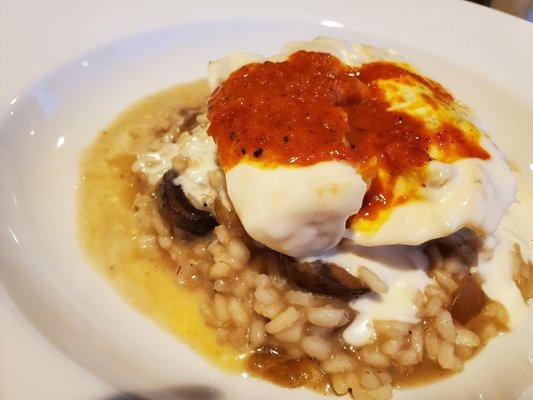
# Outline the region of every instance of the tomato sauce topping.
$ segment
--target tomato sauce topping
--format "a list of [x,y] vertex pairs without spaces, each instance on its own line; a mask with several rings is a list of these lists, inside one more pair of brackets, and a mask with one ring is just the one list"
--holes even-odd
[[435,108],[439,102],[450,106],[455,99],[442,86],[397,64],[386,62],[367,63],[358,68],[350,67],[328,53],[298,51],[285,61],[248,64],[231,74],[228,79],[213,92],[208,102],[209,133],[217,143],[221,167],[227,171],[244,159],[259,163],[266,168],[282,165],[307,166],[323,161],[342,160],[352,164],[370,185],[361,209],[355,218],[374,220],[381,211],[408,200],[410,196],[393,197],[393,191],[399,176],[414,176],[421,186],[424,178],[423,167],[433,159],[430,155],[431,146],[440,149],[438,160],[448,162],[469,157],[486,159],[490,156],[479,144],[479,137],[466,134],[450,123],[443,123],[435,130],[428,129],[422,119],[402,111],[388,109],[392,106],[386,99],[386,95],[377,82],[390,79],[418,84],[429,90],[431,102]]

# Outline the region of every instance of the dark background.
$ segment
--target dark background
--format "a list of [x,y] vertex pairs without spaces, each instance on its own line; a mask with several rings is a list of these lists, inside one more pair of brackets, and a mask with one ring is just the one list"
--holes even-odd
[[527,20],[533,22],[533,0],[468,0],[468,1],[489,7],[502,11]]

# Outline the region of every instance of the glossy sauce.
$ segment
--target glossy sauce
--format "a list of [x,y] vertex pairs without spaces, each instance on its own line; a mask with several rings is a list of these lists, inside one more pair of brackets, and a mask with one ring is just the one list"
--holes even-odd
[[249,358],[248,365],[250,372],[255,376],[260,377],[284,387],[292,388],[297,387],[307,387],[324,394],[331,393],[330,382],[326,375],[319,370],[319,362],[308,357],[304,357],[295,359],[279,353],[277,350],[265,346],[254,351]]
[[[489,158],[488,154],[479,144],[479,132],[464,132],[452,124],[443,122],[435,129],[429,129],[422,119],[401,111],[393,111],[379,83],[384,80],[393,80],[408,84],[422,85],[431,94],[429,103],[436,107],[440,104],[449,105],[455,100],[442,86],[409,70],[406,66],[385,62],[372,62],[356,68],[345,65],[333,56],[325,53],[299,51],[290,56],[287,61],[248,64],[236,71],[211,94],[208,105],[208,116],[211,122],[209,132],[217,142],[221,165],[226,172],[242,160],[256,162],[267,168],[282,165],[304,166],[331,160],[343,160],[355,166],[366,181],[371,183],[361,209],[355,218],[373,220],[383,211],[416,197],[416,191],[424,182],[424,166],[433,159],[446,162],[452,162],[466,157]],[[396,182],[401,175],[416,183],[413,188],[397,198],[393,194]]]
[[85,152],[80,165],[81,180],[78,192],[79,217],[79,236],[83,247],[92,262],[109,280],[122,296],[136,308],[151,318],[162,327],[176,336],[196,351],[222,368],[234,372],[244,372],[245,364],[240,354],[231,346],[218,344],[214,330],[206,325],[198,309],[202,300],[201,293],[192,291],[178,285],[176,277],[176,266],[167,253],[157,245],[141,249],[137,238],[145,233],[136,218],[133,201],[140,185],[131,169],[136,154],[146,151],[155,135],[168,128],[168,121],[174,119],[181,108],[201,105],[207,96],[208,84],[203,80],[195,83],[178,86],[146,98],[134,105],[116,119],[105,131],[101,132],[94,144]]
[[516,256],[515,259],[515,264],[513,267],[514,271],[513,273],[513,277],[520,291],[523,298],[526,303],[533,297],[533,262],[529,261],[526,261],[522,255],[519,245],[515,244],[514,248]]

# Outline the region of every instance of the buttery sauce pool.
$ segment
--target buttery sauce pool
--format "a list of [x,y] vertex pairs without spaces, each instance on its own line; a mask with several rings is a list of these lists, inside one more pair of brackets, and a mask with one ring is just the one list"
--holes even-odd
[[83,246],[94,266],[106,276],[123,297],[136,308],[205,357],[224,369],[237,372],[245,370],[243,361],[232,347],[218,344],[213,329],[206,326],[198,309],[200,295],[178,286],[176,278],[176,267],[166,252],[157,246],[140,250],[136,236],[143,234],[135,216],[133,201],[137,192],[135,175],[130,169],[136,157],[132,154],[137,148],[140,152],[146,149],[147,139],[181,108],[198,106],[204,101],[208,91],[207,83],[202,80],[194,83],[177,86],[141,100],[122,114],[100,134],[94,143],[83,156],[80,166],[81,179],[78,196],[79,212],[79,235]]

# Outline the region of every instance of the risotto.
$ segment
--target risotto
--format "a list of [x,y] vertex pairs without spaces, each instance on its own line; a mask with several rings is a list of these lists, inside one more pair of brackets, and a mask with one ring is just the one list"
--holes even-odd
[[[512,310],[485,286],[491,279],[481,265],[487,256],[488,238],[466,227],[416,245],[417,253],[426,261],[419,271],[423,284],[412,287],[408,300],[410,317],[360,320],[382,297],[395,294],[395,283],[369,264],[357,262],[352,271],[344,266],[339,254],[359,251],[358,239],[348,235],[338,241],[336,255],[304,257],[286,252],[272,241],[266,244],[251,236],[249,225],[236,210],[224,170],[205,148],[214,144],[209,134],[210,118],[206,106],[210,88],[204,80],[193,84],[179,86],[146,99],[131,108],[99,136],[82,160],[80,194],[80,234],[88,253],[127,298],[142,310],[220,366],[235,371],[245,371],[286,387],[304,386],[323,393],[349,394],[357,399],[391,399],[393,388],[429,382],[455,373],[493,337],[506,331],[512,326]],[[520,301],[525,305],[533,295],[532,266],[519,244],[511,243],[512,251],[501,268],[509,269]],[[265,153],[243,148],[241,156],[249,152],[253,158],[261,158]],[[174,187],[194,187],[196,196],[189,196]],[[352,219],[353,226],[364,226],[363,217],[359,221]],[[365,331],[363,336],[353,332],[355,327]]]

